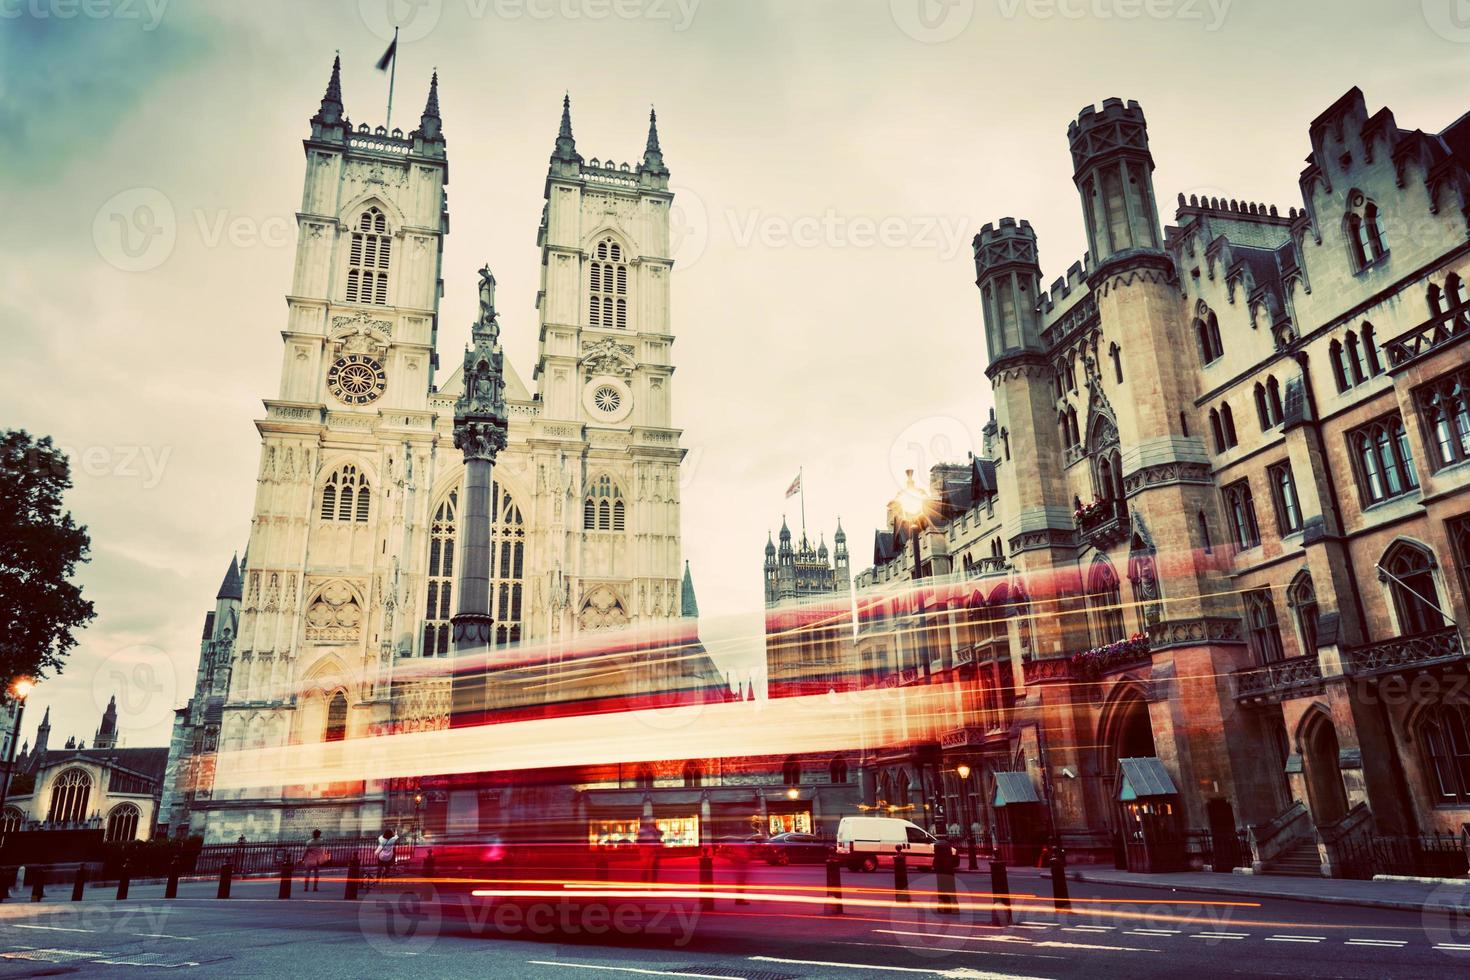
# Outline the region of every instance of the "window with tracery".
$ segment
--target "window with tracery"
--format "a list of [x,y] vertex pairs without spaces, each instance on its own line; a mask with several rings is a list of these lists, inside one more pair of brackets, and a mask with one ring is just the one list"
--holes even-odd
[[615,531],[620,532],[626,530],[626,507],[619,486],[605,473],[594,480],[585,499],[583,508],[584,530]]
[[1289,462],[1283,462],[1268,468],[1268,481],[1271,487],[1279,534],[1286,535],[1302,530],[1302,517],[1300,504]]
[[338,691],[330,698],[325,722],[323,736],[323,741],[328,742],[341,741],[346,738],[347,730],[348,704],[344,692]]
[[593,259],[589,264],[589,324],[594,327],[626,329],[628,324],[628,268],[622,247],[611,238],[605,238],[596,245]]
[[326,521],[366,523],[370,518],[371,491],[367,478],[354,464],[345,464],[335,471],[328,477],[323,486],[319,511],[320,519]]
[[122,841],[131,841],[137,839],[141,812],[134,803],[120,803],[109,812],[103,839],[111,842]]
[[92,779],[86,771],[74,768],[63,771],[53,782],[47,820],[54,823],[75,823],[86,819],[92,786]]
[[1470,368],[1462,368],[1415,390],[1414,397],[1419,411],[1423,433],[1431,450],[1433,466],[1436,470],[1470,460]]
[[1441,704],[1427,708],[1421,716],[1417,731],[1422,754],[1423,770],[1430,785],[1431,794],[1437,804],[1470,805],[1470,706],[1463,704]]
[[1201,362],[1207,366],[1223,356],[1223,343],[1216,314],[1201,303],[1197,311],[1194,326]]
[[359,217],[350,237],[348,271],[345,297],[347,302],[375,305],[388,305],[388,280],[391,255],[391,241],[385,216],[379,208],[373,206],[365,210]]
[[1260,544],[1259,529],[1251,490],[1248,480],[1240,480],[1223,489],[1222,496],[1234,543],[1241,549],[1253,548]]
[[1364,506],[1402,495],[1418,488],[1411,450],[1401,418],[1395,413],[1350,431],[1347,438]]
[[1094,646],[1101,646],[1127,639],[1127,632],[1122,607],[1120,582],[1112,563],[1104,557],[1099,556],[1094,562],[1090,573],[1088,603],[1093,613]]
[[1295,616],[1302,655],[1312,655],[1317,651],[1319,634],[1319,609],[1313,581],[1309,573],[1303,570],[1293,581],[1287,592],[1287,601]]
[[1270,588],[1247,591],[1244,596],[1247,624],[1251,645],[1255,652],[1259,662],[1263,664],[1284,659],[1284,649],[1278,620]]
[[[512,497],[492,480],[491,499],[490,612],[494,619],[493,638],[498,645],[513,644],[521,639],[526,539],[524,516]],[[445,656],[451,652],[458,544],[459,495],[463,488],[450,492],[436,510],[431,525],[422,656]]]
[[1388,245],[1382,226],[1381,215],[1376,203],[1365,198],[1360,192],[1354,191],[1349,197],[1349,211],[1345,218],[1345,231],[1355,270],[1361,270],[1375,263],[1388,253]]
[[1397,618],[1400,636],[1418,635],[1441,629],[1445,624],[1437,586],[1434,575],[1434,558],[1422,548],[1403,542],[1398,542],[1390,548],[1379,565],[1391,597]]

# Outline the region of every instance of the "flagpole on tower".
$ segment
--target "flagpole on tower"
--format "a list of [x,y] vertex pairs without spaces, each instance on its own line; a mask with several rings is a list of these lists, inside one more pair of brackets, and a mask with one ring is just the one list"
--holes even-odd
[[383,58],[379,63],[379,68],[384,67],[382,62],[387,61],[390,75],[385,123],[384,129],[391,134],[391,116],[394,86],[396,79],[396,50],[398,42],[399,27],[395,26],[394,38]]
[[803,467],[799,467],[798,480],[801,496],[801,517],[803,537],[804,539],[806,530],[805,525],[804,481],[803,476]]

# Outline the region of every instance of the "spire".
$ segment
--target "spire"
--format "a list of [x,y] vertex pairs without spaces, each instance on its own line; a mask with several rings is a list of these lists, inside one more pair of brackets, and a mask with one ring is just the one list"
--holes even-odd
[[651,106],[650,111],[648,135],[642,164],[640,170],[659,176],[668,176],[668,170],[664,162],[658,139],[656,112]]
[[840,516],[837,521],[837,527],[834,536],[834,542],[839,545],[845,544],[847,537],[846,533],[841,524]]
[[554,151],[551,157],[552,162],[576,163],[579,167],[584,160],[577,152],[571,124],[569,92],[564,97],[560,125]]
[[773,542],[771,533],[768,529],[768,540],[765,549],[765,554],[768,556],[774,556],[776,552],[776,548]]
[[114,747],[116,743],[117,727],[117,712],[115,695],[112,695],[94,739],[94,748],[103,749]]
[[334,59],[330,78],[318,112],[312,119],[311,123],[325,126],[335,126],[340,124],[344,117],[340,73],[340,53]]
[[681,617],[686,618],[698,618],[699,612],[689,563],[686,559],[683,579],[681,587]]
[[418,129],[414,131],[412,135],[427,142],[443,142],[442,123],[439,106],[437,84],[437,69],[432,74],[429,91]]
[[240,600],[243,596],[242,583],[239,567],[238,556],[232,556],[232,559],[216,596],[217,600],[224,599]]

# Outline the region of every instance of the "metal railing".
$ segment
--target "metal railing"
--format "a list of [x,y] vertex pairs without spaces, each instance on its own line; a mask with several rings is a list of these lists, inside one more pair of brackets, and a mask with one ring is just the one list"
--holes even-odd
[[1463,877],[1470,872],[1470,861],[1458,834],[1437,833],[1430,835],[1395,836],[1368,835],[1354,841],[1344,849],[1335,872],[1336,877],[1370,879],[1376,875],[1394,875],[1420,877]]
[[1441,347],[1460,337],[1470,334],[1470,305],[1462,304],[1454,309],[1438,314],[1412,330],[1388,340],[1383,346],[1390,368],[1398,368]]
[[[216,875],[224,864],[230,864],[235,874],[274,873],[287,860],[299,866],[310,842],[303,840],[287,842],[256,842],[210,845],[200,848],[189,874]],[[355,857],[364,868],[376,864],[377,838],[356,838],[322,839],[316,843],[326,851],[326,867],[347,867]],[[413,859],[415,848],[414,843],[400,840],[396,847],[396,861],[401,862]]]
[[1408,666],[1417,666],[1433,662],[1453,660],[1465,655],[1457,627],[1452,626],[1435,632],[1396,638],[1345,651],[1351,674],[1359,676],[1369,676],[1393,671]]
[[1320,690],[1323,677],[1316,652],[1303,656],[1281,660],[1256,667],[1244,668],[1233,672],[1236,686],[1236,697],[1238,701],[1273,702]]

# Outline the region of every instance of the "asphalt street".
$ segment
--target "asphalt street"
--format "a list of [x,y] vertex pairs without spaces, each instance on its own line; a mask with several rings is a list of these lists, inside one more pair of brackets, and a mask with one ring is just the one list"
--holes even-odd
[[674,894],[654,899],[612,897],[590,906],[559,901],[504,903],[444,893],[426,902],[418,885],[394,885],[349,903],[339,882],[325,881],[320,891],[278,900],[274,881],[237,881],[232,899],[218,900],[211,882],[185,884],[178,899],[163,901],[161,885],[135,885],[129,900],[118,902],[107,887],[92,889],[83,903],[66,902],[70,889],[57,889],[46,903],[12,900],[0,907],[0,977],[81,975],[86,976],[191,975],[313,978],[411,975],[440,977],[587,977],[680,976],[770,980],[824,977],[1176,977],[1180,976],[1425,977],[1470,974],[1470,921],[1432,914],[1072,882],[1070,911],[1054,910],[1047,881],[1026,872],[1013,876],[1014,924],[993,926],[989,897],[968,896],[962,874],[959,914],[941,914],[932,907],[933,875],[913,876],[913,903],[894,902],[888,875],[847,875],[843,916],[827,915],[820,868],[759,868],[751,873],[747,906],[720,897],[711,911]]

